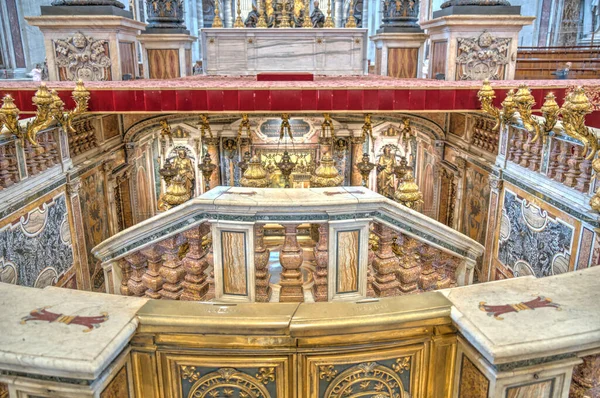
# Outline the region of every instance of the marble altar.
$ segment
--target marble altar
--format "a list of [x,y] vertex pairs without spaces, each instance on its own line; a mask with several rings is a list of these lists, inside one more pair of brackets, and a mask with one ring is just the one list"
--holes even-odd
[[262,72],[309,72],[320,75],[366,75],[366,53],[368,44],[367,29],[350,28],[344,29],[266,29],[262,28],[248,29],[232,29],[210,28],[201,30],[203,62],[207,75],[252,75]]

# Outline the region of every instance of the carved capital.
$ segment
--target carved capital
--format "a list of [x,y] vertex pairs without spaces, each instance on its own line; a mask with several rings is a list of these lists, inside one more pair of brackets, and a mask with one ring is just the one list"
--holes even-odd
[[489,185],[492,190],[494,190],[501,191],[503,188],[503,181],[502,179],[498,177],[493,175],[489,175]]
[[81,187],[81,181],[78,177],[77,179],[67,182],[66,187],[66,191],[69,196],[77,196]]
[[455,160],[456,165],[459,171],[463,171],[466,169],[467,163],[466,159],[459,157],[458,156]]

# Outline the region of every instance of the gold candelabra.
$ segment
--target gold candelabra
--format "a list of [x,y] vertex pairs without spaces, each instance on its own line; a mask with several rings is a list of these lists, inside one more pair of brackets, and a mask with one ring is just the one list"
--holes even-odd
[[256,27],[259,28],[268,28],[268,25],[266,21],[266,1],[263,1],[260,8],[259,13],[259,19],[258,19]]
[[313,28],[312,22],[310,18],[310,0],[306,0],[304,4],[304,14],[303,19],[302,28]]
[[367,182],[370,174],[376,165],[370,161],[370,156],[366,151],[363,155],[361,162],[357,162],[356,165],[362,178],[362,186],[367,188]]
[[19,117],[20,111],[14,103],[14,99],[10,95],[6,95],[3,99],[3,104],[0,110],[0,126],[4,127],[12,134],[18,137],[23,143],[25,139],[34,146],[38,146],[36,139],[38,133],[47,128],[55,121],[59,123],[67,132],[76,132],[72,125],[74,118],[87,112],[90,95],[89,91],[85,88],[82,80],[79,80],[72,94],[72,97],[76,105],[74,109],[66,112],[64,108],[64,103],[60,98],[55,90],[49,91],[46,85],[42,83],[36,92],[32,100],[37,109],[36,114],[32,121],[28,122],[24,128],[19,125]]
[[198,167],[201,172],[202,173],[205,185],[205,192],[210,191],[210,178],[217,167],[212,161],[210,154],[206,153],[203,158],[202,163]]
[[331,0],[328,0],[327,12],[327,16],[324,23],[323,27],[326,28],[335,28],[334,23],[331,17]]
[[346,23],[345,27],[348,28],[357,28],[357,24],[356,20],[354,16],[354,0],[351,0],[350,3],[349,16]]
[[241,5],[240,0],[237,0],[237,8],[236,12],[237,16],[236,19],[234,23],[234,28],[244,28],[245,26],[243,21],[241,17]]
[[371,119],[371,115],[369,114],[365,114],[364,119],[364,123],[362,127],[362,140],[366,140],[367,135],[371,140],[372,149],[374,150],[374,141],[372,125]]
[[336,138],[334,125],[329,113],[323,113],[324,120],[321,126],[321,134],[319,137],[319,143],[323,145],[332,145]]
[[280,23],[278,26],[280,28],[289,28],[290,26],[290,21],[286,6],[288,4],[287,1],[283,1],[282,4],[282,12],[281,10],[282,15]]
[[219,0],[215,0],[215,11],[214,9],[215,14],[213,19],[212,26],[214,28],[222,28],[223,26],[223,22],[220,16],[219,4]]

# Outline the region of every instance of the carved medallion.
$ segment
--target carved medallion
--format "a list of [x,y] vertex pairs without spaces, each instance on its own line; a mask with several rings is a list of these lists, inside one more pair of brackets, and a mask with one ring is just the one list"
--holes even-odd
[[[255,377],[231,368],[222,368],[197,379],[191,389],[188,398],[237,397],[271,398],[271,396],[264,385],[275,380],[274,371],[272,368],[261,368]],[[192,371],[188,376],[195,373]],[[195,379],[192,376],[191,380]]]
[[80,79],[87,81],[104,81],[111,80],[111,61],[109,55],[108,40],[97,40],[79,32],[72,36],[63,40],[59,39],[54,41],[56,64],[58,68],[59,78],[62,81],[68,80],[72,81]]
[[457,66],[457,80],[485,80],[483,79],[498,80],[503,79],[505,67],[509,62],[509,57],[508,52],[511,42],[511,38],[495,38],[489,32],[485,31],[478,37],[470,38],[457,38],[458,50],[456,62]]
[[[375,362],[368,362],[359,364],[350,368],[339,374],[329,385],[324,396],[326,398],[348,398],[368,396],[375,397],[405,398],[403,383],[397,373],[393,370],[385,366],[380,365]],[[397,363],[398,371],[404,371],[409,365],[401,362]]]

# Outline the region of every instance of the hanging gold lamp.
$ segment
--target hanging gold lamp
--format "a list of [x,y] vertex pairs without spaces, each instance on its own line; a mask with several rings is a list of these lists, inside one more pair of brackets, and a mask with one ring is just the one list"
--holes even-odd
[[263,167],[258,155],[254,155],[248,163],[248,167],[244,173],[242,178],[240,181],[241,186],[245,187],[264,188],[268,187],[271,184],[267,178],[267,173]]
[[321,159],[320,164],[315,171],[315,175],[310,178],[311,186],[318,187],[334,187],[341,186],[344,179],[339,173],[339,171],[335,168],[333,159],[329,153],[325,153]]

